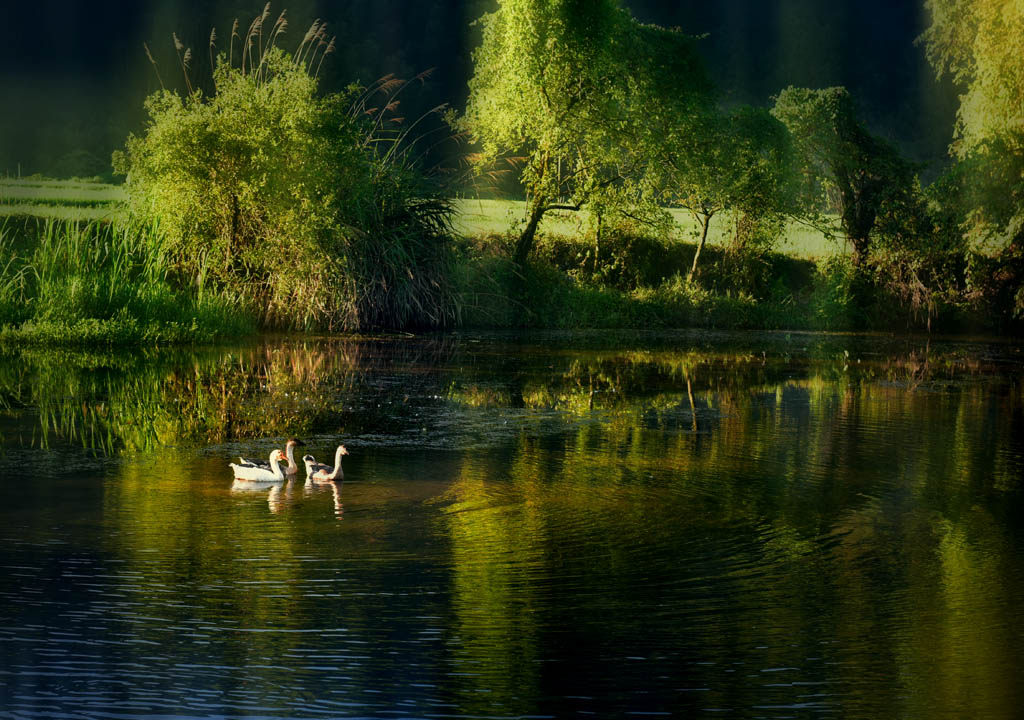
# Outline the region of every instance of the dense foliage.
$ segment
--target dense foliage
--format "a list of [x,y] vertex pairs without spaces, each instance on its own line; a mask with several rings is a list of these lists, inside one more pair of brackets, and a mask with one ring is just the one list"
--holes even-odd
[[946,180],[946,203],[957,216],[972,248],[970,282],[972,299],[987,306],[992,313],[1024,319],[1024,6],[1014,0],[925,0],[933,22],[922,37],[929,58],[940,75],[948,72],[963,89],[954,141],[950,150],[959,163]]
[[[841,329],[920,327],[1009,329],[1024,316],[1024,58],[1021,46],[1024,12],[1012,0],[926,0],[934,21],[922,40],[939,73],[950,72],[965,89],[948,172],[925,188],[916,166],[886,139],[870,131],[846,88],[784,88],[770,109],[720,103],[700,62],[694,37],[635,21],[617,0],[499,0],[496,11],[484,15],[466,112],[448,119],[476,145],[468,158],[477,180],[497,178],[525,194],[525,204],[507,214],[502,237],[481,235],[453,243],[452,203],[414,163],[418,123],[392,124],[403,82],[390,78],[339,94],[321,94],[316,75],[333,46],[317,22],[291,55],[275,45],[287,24],[258,15],[244,39],[233,29],[227,53],[210,52],[213,76],[193,83],[190,51],[175,41],[186,92],[162,90],[147,99],[148,125],[114,160],[127,179],[133,223],[150,229],[127,255],[146,254],[160,271],[145,276],[177,293],[187,320],[194,303],[213,298],[267,327],[322,328],[440,327],[455,324],[613,326],[698,324]],[[25,291],[30,264],[24,253],[4,270],[3,324],[28,327],[25,304],[43,308],[37,290]],[[786,258],[775,250],[804,230],[836,242],[808,261]],[[111,312],[90,300],[75,311],[110,324]],[[145,307],[121,297],[122,307]]]
[[546,212],[559,208],[579,210],[593,201],[604,204],[640,173],[647,159],[639,148],[650,145],[650,128],[680,121],[679,108],[700,103],[708,84],[690,39],[680,33],[638,25],[614,0],[582,1],[503,0],[495,12],[482,17],[483,43],[474,54],[475,67],[466,113],[460,124],[479,145],[480,153],[473,158],[479,167],[490,169],[502,160],[518,170],[529,202],[528,220],[516,243],[514,258],[521,265],[531,252],[537,227]]
[[444,281],[450,209],[411,165],[401,135],[384,130],[388,110],[371,111],[365,103],[377,92],[390,110],[390,95],[403,84],[390,78],[365,91],[319,96],[315,77],[317,41],[308,35],[294,56],[268,43],[264,52],[258,40],[248,59],[243,52],[240,67],[222,53],[213,75],[213,93],[159,91],[146,101],[149,121],[144,135],[129,137],[125,151],[114,158],[118,170],[126,175],[131,208],[136,217],[158,220],[166,236],[168,258],[178,283],[229,290],[270,326],[342,329],[362,327],[446,326],[453,318],[453,307]]

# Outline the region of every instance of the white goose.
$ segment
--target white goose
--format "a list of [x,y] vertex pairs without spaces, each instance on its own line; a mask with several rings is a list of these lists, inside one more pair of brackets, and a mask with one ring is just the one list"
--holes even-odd
[[285,480],[284,472],[280,466],[280,461],[285,459],[284,453],[279,449],[275,449],[269,455],[269,469],[255,465],[249,464],[241,465],[233,463],[228,464],[233,470],[236,479],[257,482],[280,482]]
[[336,451],[335,462],[334,467],[317,463],[311,454],[303,457],[307,472],[307,477],[317,481],[339,481],[344,479],[344,473],[342,467],[342,456],[349,454],[344,445],[339,445]]
[[[286,444],[286,455],[288,464],[284,471],[286,475],[293,475],[297,473],[298,467],[294,459],[294,448],[298,446],[302,446],[306,445],[302,441],[295,438],[290,438]],[[249,460],[243,457],[239,457],[239,463],[241,466],[261,468],[267,470],[271,469],[270,464],[263,461],[259,461]]]

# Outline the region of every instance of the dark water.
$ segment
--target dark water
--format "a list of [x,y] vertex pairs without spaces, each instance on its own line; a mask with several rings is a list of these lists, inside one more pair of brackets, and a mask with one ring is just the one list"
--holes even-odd
[[[1,718],[284,717],[712,717],[1015,718],[1024,706],[1024,358],[1018,345],[810,335],[590,336],[386,338],[340,341],[269,339],[264,344],[224,350],[127,355],[0,350],[0,707]],[[301,436],[319,460],[328,461],[338,441],[348,446],[343,485],[233,486],[228,459],[240,453],[264,457],[289,434]]]

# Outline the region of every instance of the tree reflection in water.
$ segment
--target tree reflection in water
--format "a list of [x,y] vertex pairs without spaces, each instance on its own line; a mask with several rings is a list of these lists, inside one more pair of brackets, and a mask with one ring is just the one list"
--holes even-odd
[[[713,338],[683,335],[614,342],[503,337],[284,341],[227,350],[116,355],[6,351],[0,362],[0,396],[7,449],[84,445],[98,455],[119,458],[102,486],[98,555],[117,558],[126,596],[141,598],[139,607],[108,608],[140,643],[162,644],[168,662],[183,662],[194,648],[166,643],[166,626],[206,633],[210,653],[227,668],[292,668],[295,686],[260,696],[265,706],[338,710],[324,701],[335,691],[351,698],[371,688],[388,696],[369,715],[402,698],[420,715],[447,709],[478,716],[738,709],[741,716],[772,705],[857,716],[929,716],[941,709],[1011,717],[1021,698],[1013,675],[1024,659],[1016,628],[1024,626],[1021,504],[1024,469],[1024,392],[1014,348],[824,336]],[[224,458],[261,451],[294,434],[322,455],[343,440],[354,451],[346,482],[327,485],[293,480],[256,489],[231,486]],[[25,536],[49,532],[46,483],[25,484],[16,497],[33,508]],[[333,667],[331,689],[317,681],[319,665]],[[47,473],[48,454],[40,454],[35,472]]]

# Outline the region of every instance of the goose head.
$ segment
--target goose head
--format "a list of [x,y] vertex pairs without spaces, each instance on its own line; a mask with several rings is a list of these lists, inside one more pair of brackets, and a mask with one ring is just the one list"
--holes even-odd
[[306,454],[308,455],[304,455],[302,459],[308,476],[313,474],[313,466],[315,463],[315,459],[312,455]]

